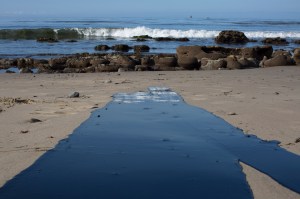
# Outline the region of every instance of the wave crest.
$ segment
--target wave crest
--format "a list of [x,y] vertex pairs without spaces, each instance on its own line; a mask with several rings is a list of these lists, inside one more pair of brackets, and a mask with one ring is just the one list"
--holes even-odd
[[[203,38],[214,38],[218,35],[220,31],[214,30],[200,30],[194,29],[188,30],[162,29],[150,28],[143,26],[139,26],[132,28],[76,28],[54,29],[40,28],[42,29],[4,29],[0,30],[0,39],[36,39],[39,37],[50,37],[58,39],[76,39],[96,37],[104,37],[127,38],[131,38],[135,36],[146,35],[153,37],[166,37],[181,38],[183,37],[200,39]],[[246,31],[245,34],[248,38],[263,38],[270,37],[293,38],[300,38],[300,32],[298,31],[257,31]]]

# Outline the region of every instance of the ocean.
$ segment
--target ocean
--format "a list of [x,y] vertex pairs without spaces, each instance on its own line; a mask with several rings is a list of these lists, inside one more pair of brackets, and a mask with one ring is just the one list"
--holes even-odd
[[[243,31],[248,38],[257,40],[257,42],[253,42],[242,45],[220,45],[227,47],[246,47],[263,45],[261,39],[268,37],[279,37],[286,38],[289,44],[284,46],[272,46],[276,49],[292,50],[300,45],[293,42],[300,39],[300,19],[283,20],[253,19],[219,18],[200,18],[189,16],[185,18],[157,18],[159,17],[131,18],[127,17],[121,18],[73,18],[60,18],[46,17],[38,18],[20,17],[8,18],[2,17],[0,20],[0,58],[11,58],[22,57],[43,58],[87,52],[90,53],[96,53],[94,47],[101,44],[111,46],[118,44],[126,44],[130,46],[139,45],[147,45],[151,48],[150,53],[176,53],[176,48],[180,45],[202,45],[211,46],[218,45],[214,42],[214,38],[223,30],[236,30]],[[166,42],[160,42],[152,40],[141,42],[134,41],[133,36],[148,35],[152,37],[175,37],[173,38],[187,37],[191,41],[185,42],[174,41]],[[35,41],[39,37],[53,37],[60,41],[56,43],[42,43]],[[70,42],[70,40],[75,40],[78,42]]]

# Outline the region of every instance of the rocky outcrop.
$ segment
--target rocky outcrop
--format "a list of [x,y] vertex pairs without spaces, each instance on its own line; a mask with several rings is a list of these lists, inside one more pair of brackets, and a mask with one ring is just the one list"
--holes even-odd
[[296,64],[299,65],[300,65],[300,48],[298,48],[294,50],[294,54],[293,58]]
[[107,51],[111,49],[109,46],[105,45],[97,45],[94,49],[97,51]]
[[233,69],[240,69],[255,68],[259,67],[259,63],[256,59],[252,58],[239,58],[236,56],[232,55],[227,57],[227,68],[232,70]]
[[156,56],[155,58],[154,56],[155,66],[153,66],[153,69],[156,70],[163,71],[161,70],[167,71],[171,71],[175,70],[175,68],[177,65],[177,59],[175,57],[161,56],[163,57],[159,56]]
[[194,57],[186,57],[182,56],[178,58],[177,63],[178,61],[178,66],[184,68],[182,69],[190,70],[199,69],[199,65],[198,60]]
[[206,59],[208,58],[203,58],[201,61],[201,69],[204,70],[218,70],[224,68],[228,67],[227,66],[227,61],[224,59],[212,60]]
[[115,51],[123,52],[127,52],[131,49],[133,49],[127,45],[123,44],[117,44],[119,45],[112,46],[112,48],[111,49]]
[[270,59],[267,59],[266,57],[261,61],[260,66],[262,67],[266,67],[281,66],[285,66],[294,65],[294,62],[290,56],[282,55],[277,55],[277,56]]
[[180,38],[166,37],[158,37],[153,39],[156,41],[160,41],[158,42],[165,41],[163,42],[170,41],[174,41],[185,42],[189,41],[189,39],[185,37],[184,38]]
[[289,51],[281,50],[277,50],[273,52],[272,57],[275,57],[279,55],[291,56],[291,53]]
[[249,42],[249,40],[245,35],[243,32],[230,30],[226,30],[221,32],[220,32],[218,36],[215,38],[215,42],[217,43],[228,44],[241,44]]
[[56,70],[62,70],[66,67],[66,63],[68,59],[67,57],[62,57],[58,58],[53,58],[49,60],[49,68],[45,68],[45,69]]
[[264,38],[266,39],[262,40],[262,43],[266,44],[277,45],[286,45],[288,44],[287,40],[283,38],[278,37],[276,38]]
[[34,60],[31,58],[19,58],[15,61],[17,61],[17,67],[20,68],[25,68],[25,67],[29,68],[33,67],[34,63]]
[[150,51],[150,47],[146,45],[136,45],[132,48],[134,48],[134,52],[149,52]]
[[109,66],[115,67],[118,68],[117,71],[119,68],[123,68],[129,71],[130,70],[134,70],[135,65],[136,65],[135,61],[128,57],[129,56],[121,55],[117,55],[110,57],[110,61]]
[[12,66],[16,66],[17,64],[16,60],[8,59],[0,59],[0,69],[7,69]]
[[199,60],[200,60],[203,58],[208,58],[214,60],[220,59],[221,58],[225,58],[226,56],[225,54],[221,52],[211,51],[206,48],[208,47],[202,46],[181,46],[176,49],[178,58],[185,57],[189,57],[193,58],[193,57]]
[[83,57],[81,58],[71,58],[66,61],[66,67],[71,68],[85,68],[91,65],[90,64],[91,59],[89,58]]
[[260,46],[262,47],[257,47],[243,48],[239,49],[236,54],[233,54],[237,56],[240,55],[241,57],[248,58],[254,58],[258,60],[262,60],[265,56],[269,58],[271,58],[273,51],[273,50],[272,46]]

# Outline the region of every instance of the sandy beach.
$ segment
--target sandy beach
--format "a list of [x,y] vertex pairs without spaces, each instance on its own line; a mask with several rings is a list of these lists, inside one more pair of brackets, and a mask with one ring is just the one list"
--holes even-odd
[[[132,72],[110,73],[72,74],[0,74],[0,124],[1,128],[0,137],[0,186],[31,165],[44,153],[55,146],[60,140],[65,138],[88,117],[93,109],[102,107],[111,100],[114,93],[144,91],[150,86],[165,86],[170,88],[181,95],[188,104],[203,108],[224,119],[232,125],[242,129],[247,134],[253,134],[264,140],[277,140],[281,142],[280,146],[291,152],[300,155],[300,92],[300,66],[277,67],[243,70],[194,71],[158,72]],[[269,177],[246,165],[242,164],[249,183],[256,199],[271,198],[300,198],[300,195],[289,190],[280,185]],[[74,91],[80,92],[80,98],[71,98],[67,97]],[[41,121],[36,122],[31,120],[33,118]]]

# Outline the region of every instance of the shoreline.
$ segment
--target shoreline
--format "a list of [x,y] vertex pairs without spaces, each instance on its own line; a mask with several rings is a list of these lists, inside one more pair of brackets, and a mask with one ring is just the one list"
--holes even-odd
[[[1,133],[0,152],[0,187],[5,182],[33,163],[42,154],[53,147],[60,140],[66,137],[81,123],[88,118],[91,111],[96,107],[102,107],[111,100],[110,96],[118,92],[134,92],[146,89],[150,86],[167,86],[182,96],[188,104],[203,108],[224,119],[234,126],[243,129],[245,133],[253,134],[264,140],[276,140],[281,141],[280,146],[300,156],[300,143],[295,143],[299,136],[300,123],[294,118],[300,118],[299,96],[300,68],[296,66],[286,66],[284,67],[262,68],[249,70],[219,71],[179,71],[173,72],[167,71],[106,73],[72,74],[0,74],[0,78],[3,85],[0,89],[0,98],[14,98],[29,99],[28,103],[14,104],[9,109],[1,103],[0,122],[1,126],[5,127],[5,131]],[[267,177],[255,170],[244,165],[243,167],[250,185],[254,192],[255,198],[299,198],[299,195],[285,189]],[[69,93],[76,91],[81,93],[81,98],[68,98]],[[41,123],[31,123],[27,121],[33,118],[41,119]]]

